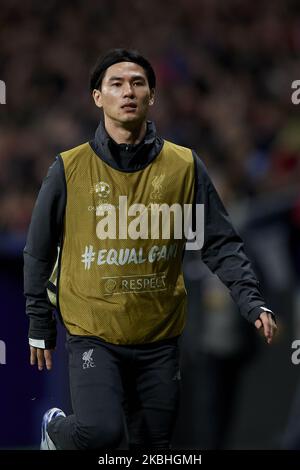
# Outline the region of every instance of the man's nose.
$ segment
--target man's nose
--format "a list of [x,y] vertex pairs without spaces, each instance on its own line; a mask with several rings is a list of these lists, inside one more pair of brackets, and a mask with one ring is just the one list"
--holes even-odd
[[125,83],[124,85],[123,92],[124,96],[133,96],[134,94],[133,86],[129,83]]

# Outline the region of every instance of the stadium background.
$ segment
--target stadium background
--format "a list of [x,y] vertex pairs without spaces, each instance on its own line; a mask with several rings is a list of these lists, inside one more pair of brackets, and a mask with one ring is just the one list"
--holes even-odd
[[2,0],[0,12],[0,79],[6,82],[6,104],[0,106],[0,286],[1,300],[0,339],[6,343],[6,364],[0,364],[1,406],[0,448],[36,448],[39,443],[40,418],[45,409],[56,404],[69,411],[67,368],[62,329],[52,371],[40,373],[28,365],[27,327],[22,290],[22,252],[33,205],[43,177],[56,154],[91,138],[99,118],[98,110],[93,106],[88,87],[88,71],[98,55],[113,47],[131,47],[137,49],[154,63],[158,84],[156,104],[150,114],[161,136],[180,144],[194,148],[203,158],[236,226],[244,237],[270,307],[278,313],[281,331],[273,347],[267,347],[254,329],[241,320],[223,288],[201,263],[197,253],[188,253],[185,260],[186,281],[189,294],[189,318],[183,342],[182,366],[183,398],[173,441],[174,448],[276,449],[283,445],[296,448],[300,443],[299,423],[290,421],[292,432],[283,444],[291,409],[294,417],[300,412],[294,401],[300,368],[291,363],[291,342],[300,337],[300,302],[299,285],[300,263],[299,237],[300,229],[300,154],[299,109],[291,101],[291,82],[300,78],[300,10],[298,1],[187,0],[167,1],[117,0],[60,2],[56,0],[19,2],[15,0]]

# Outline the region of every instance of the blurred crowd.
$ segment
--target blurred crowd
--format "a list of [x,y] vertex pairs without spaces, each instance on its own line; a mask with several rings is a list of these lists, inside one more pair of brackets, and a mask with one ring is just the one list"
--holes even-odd
[[[299,79],[300,25],[300,5],[298,1],[264,0],[258,2],[247,0],[177,0],[174,4],[171,0],[146,2],[142,0],[87,0],[83,1],[33,0],[21,4],[16,0],[2,0],[0,19],[0,79],[5,81],[7,90],[6,105],[0,105],[0,233],[26,233],[33,205],[41,182],[56,154],[91,138],[100,116],[91,99],[88,86],[89,72],[98,55],[113,47],[128,47],[137,49],[153,63],[157,76],[157,99],[151,115],[161,136],[194,149],[203,157],[226,203],[241,201],[266,192],[278,192],[295,185],[300,178],[300,149],[299,108],[291,103],[291,81]],[[299,210],[295,209],[295,217],[300,224]]]

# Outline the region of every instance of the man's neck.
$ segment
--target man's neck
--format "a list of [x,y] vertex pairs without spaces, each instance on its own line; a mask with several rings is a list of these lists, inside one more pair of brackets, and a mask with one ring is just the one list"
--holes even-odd
[[137,144],[142,141],[146,133],[147,125],[146,120],[136,126],[131,128],[127,128],[109,119],[105,119],[104,123],[106,131],[109,135],[115,142],[119,144],[123,143],[130,144]]

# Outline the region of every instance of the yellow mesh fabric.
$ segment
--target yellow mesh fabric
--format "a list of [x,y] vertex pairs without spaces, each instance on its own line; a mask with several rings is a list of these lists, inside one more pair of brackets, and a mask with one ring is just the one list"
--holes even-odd
[[154,161],[142,170],[134,172],[121,172],[110,167],[95,154],[88,143],[61,154],[65,170],[67,189],[67,199],[59,285],[59,306],[64,323],[71,334],[99,336],[106,341],[116,344],[133,344],[148,343],[175,336],[181,333],[184,327],[186,314],[186,293],[182,272],[182,252],[185,240],[174,240],[171,227],[171,239],[162,239],[162,229],[159,230],[159,239],[119,239],[119,224],[124,233],[134,218],[129,216],[127,222],[117,224],[116,239],[99,239],[99,223],[102,218],[99,214],[99,208],[114,206],[117,214],[119,206],[119,196],[127,196],[127,206],[138,203],[147,207],[142,216],[150,220],[149,210],[150,204],[189,204],[193,203],[194,181],[194,169],[192,151],[165,141],[161,152]]

